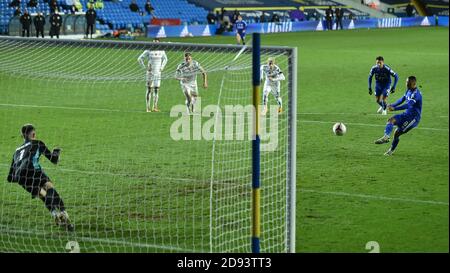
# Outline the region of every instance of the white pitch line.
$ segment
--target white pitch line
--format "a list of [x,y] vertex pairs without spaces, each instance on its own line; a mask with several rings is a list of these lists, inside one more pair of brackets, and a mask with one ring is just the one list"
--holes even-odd
[[[136,243],[127,241],[107,239],[100,238],[82,237],[78,237],[76,235],[67,237],[72,237],[78,241],[85,241],[102,243],[128,246],[146,248],[152,248],[168,250],[176,251],[181,252],[191,252],[193,251],[181,248],[175,247],[158,245],[154,244],[140,243]],[[7,225],[0,224],[0,232],[33,235],[38,235],[43,237],[49,234],[48,232],[44,232],[37,230],[24,230],[10,229]]]
[[[356,123],[349,123],[345,122],[346,125],[364,126],[369,127],[385,127],[385,125],[378,124],[374,124]],[[304,123],[311,123],[328,124],[332,124],[336,122],[337,121],[327,121],[307,120],[299,120],[299,122]],[[450,130],[447,128],[438,128],[420,127],[421,126],[414,128],[415,130],[419,129],[420,130],[425,130],[440,131],[444,131],[448,132]]]
[[94,108],[74,107],[57,106],[41,105],[35,105],[15,104],[0,104],[0,106],[10,107],[14,107],[35,108],[49,108],[53,109],[72,110],[77,110],[92,111],[113,112],[117,112],[122,113],[120,112],[133,113],[146,113],[145,111],[129,110],[112,109],[102,108]]
[[374,195],[359,194],[342,192],[323,191],[319,191],[307,189],[300,189],[301,192],[315,193],[320,194],[331,195],[349,197],[355,197],[365,199],[376,199],[380,200],[397,201],[403,202],[418,203],[427,204],[440,205],[449,206],[448,202],[421,200],[404,198],[390,197]]

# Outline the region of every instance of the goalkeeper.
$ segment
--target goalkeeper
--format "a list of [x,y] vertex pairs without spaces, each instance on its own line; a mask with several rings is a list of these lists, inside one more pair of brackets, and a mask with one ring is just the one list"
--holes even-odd
[[56,148],[51,152],[42,141],[36,139],[36,132],[34,126],[30,124],[27,124],[22,127],[21,132],[25,142],[19,147],[15,151],[9,173],[7,179],[8,182],[15,182],[22,186],[27,191],[31,194],[32,198],[38,197],[42,200],[54,219],[56,224],[65,228],[69,231],[73,231],[74,227],[70,222],[68,214],[65,209],[63,200],[55,189],[53,184],[48,176],[44,172],[39,163],[39,157],[43,155],[54,164],[58,164],[61,149]]

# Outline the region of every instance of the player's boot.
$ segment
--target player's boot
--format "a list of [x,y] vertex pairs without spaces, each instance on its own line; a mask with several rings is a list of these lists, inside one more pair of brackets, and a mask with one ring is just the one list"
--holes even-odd
[[389,148],[388,151],[387,151],[383,154],[386,156],[391,156],[394,152],[395,151],[390,149],[392,148]]
[[387,115],[387,110],[383,110],[382,113],[382,115]]
[[71,223],[67,212],[66,211],[62,211],[60,214],[61,227],[62,226],[63,226],[69,231],[74,231],[74,225],[72,224]]
[[55,210],[54,209],[51,213],[51,214],[54,219],[56,225],[58,226],[62,225],[61,224],[60,212],[59,212]]
[[159,108],[157,107],[153,107],[152,111],[155,112],[160,112]]
[[281,114],[283,111],[282,107],[279,107],[278,110],[278,114]]
[[381,138],[376,140],[374,143],[377,144],[381,144],[388,143],[390,141],[389,137],[385,136],[381,137]]
[[378,110],[377,111],[378,114],[382,113],[383,109],[384,108],[380,106]]

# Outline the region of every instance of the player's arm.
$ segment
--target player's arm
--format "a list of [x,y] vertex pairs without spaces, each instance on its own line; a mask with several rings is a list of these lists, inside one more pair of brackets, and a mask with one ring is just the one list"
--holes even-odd
[[368,80],[368,87],[369,93],[371,96],[372,92],[372,80],[374,73],[374,68],[372,68],[369,73]]
[[399,110],[406,109],[407,105],[406,103],[405,105],[406,107],[401,109],[399,108],[402,103],[406,100],[406,94],[403,96],[394,103],[389,105],[388,107],[390,111],[395,111]]
[[42,142],[40,142],[39,145],[39,149],[41,153],[42,154],[51,162],[54,164],[57,164],[58,162],[61,151],[61,149],[60,148],[56,148],[52,151],[49,150],[46,145]]
[[394,83],[390,89],[390,92],[393,93],[395,92],[395,89],[398,82],[399,78],[398,74],[396,73],[391,69],[390,70],[390,75],[394,77]]
[[175,73],[175,77],[176,79],[181,81],[182,80],[184,79],[182,73],[181,69],[182,65],[181,63],[179,66],[178,64],[178,66]]
[[278,71],[278,72],[276,76],[272,78],[272,81],[281,81],[285,80],[285,77],[283,73],[279,68]]
[[407,103],[397,106],[395,106],[393,107],[393,111],[404,110],[409,108],[413,108],[416,103],[416,101],[413,97],[413,95],[408,101]]
[[148,52],[146,49],[138,58],[138,62],[144,70],[145,68],[146,70],[145,62],[144,64],[144,59],[148,56]]
[[163,52],[162,56],[161,71],[164,70],[165,67],[168,61],[168,60],[167,56],[165,52]]
[[7,178],[8,183],[9,182],[13,182],[13,171],[14,157],[13,158],[10,168]]

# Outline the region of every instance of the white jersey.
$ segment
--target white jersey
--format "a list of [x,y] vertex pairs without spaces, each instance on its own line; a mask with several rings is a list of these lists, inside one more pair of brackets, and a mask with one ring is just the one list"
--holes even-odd
[[197,86],[197,74],[198,72],[202,72],[204,71],[200,64],[196,61],[192,60],[192,61],[190,65],[188,63],[184,62],[179,65],[178,66],[176,72],[176,78],[181,78],[180,83],[182,85],[186,85]]
[[273,65],[273,69],[270,69],[270,66],[266,64],[267,65],[261,65],[260,71],[261,75],[261,80],[262,80],[264,76],[265,80],[265,86],[279,86],[279,82],[286,79],[281,69],[276,65]]
[[[153,74],[160,74],[166,65],[168,61],[167,55],[166,55],[165,51],[158,50],[152,51],[146,50],[139,56],[138,61],[141,66],[149,72]],[[147,57],[148,61],[147,66],[146,68],[144,61]]]

